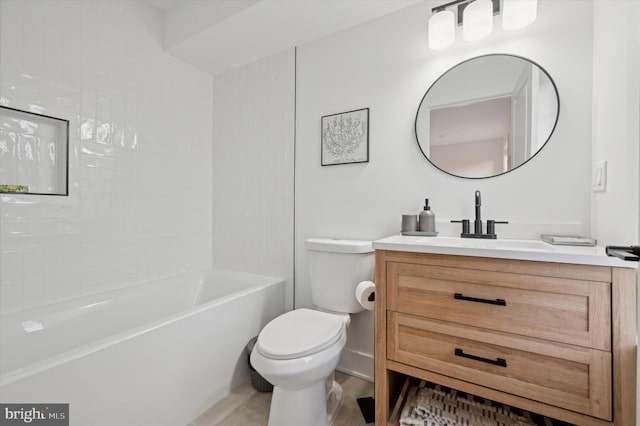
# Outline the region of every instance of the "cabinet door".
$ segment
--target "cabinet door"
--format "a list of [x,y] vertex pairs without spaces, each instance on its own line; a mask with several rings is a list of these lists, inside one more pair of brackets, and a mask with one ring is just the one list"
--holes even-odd
[[387,353],[389,359],[501,391],[607,420],[612,419],[611,370],[611,352],[556,343],[440,321],[392,312],[388,312]]
[[611,283],[469,269],[391,262],[387,266],[387,285],[388,309],[401,312],[468,325],[609,351],[611,347]]

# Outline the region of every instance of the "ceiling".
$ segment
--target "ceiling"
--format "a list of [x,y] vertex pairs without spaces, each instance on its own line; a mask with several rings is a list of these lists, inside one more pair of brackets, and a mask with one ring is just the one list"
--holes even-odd
[[145,0],[149,4],[164,14],[164,47],[167,52],[213,75],[290,49],[347,29],[418,3],[424,0]]

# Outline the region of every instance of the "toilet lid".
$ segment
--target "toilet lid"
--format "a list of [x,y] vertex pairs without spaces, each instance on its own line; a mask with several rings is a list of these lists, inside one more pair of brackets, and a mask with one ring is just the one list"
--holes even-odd
[[345,323],[343,319],[336,315],[309,309],[302,308],[285,313],[267,324],[260,333],[256,345],[257,349],[266,357],[273,359],[290,359],[303,357],[320,351],[332,345],[339,340],[345,329]]

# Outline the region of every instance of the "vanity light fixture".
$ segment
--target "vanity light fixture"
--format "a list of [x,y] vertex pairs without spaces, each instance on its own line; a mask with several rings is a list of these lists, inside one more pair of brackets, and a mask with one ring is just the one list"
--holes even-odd
[[511,31],[523,28],[534,22],[537,16],[537,0],[505,0],[503,6],[502,26],[504,30]]
[[452,45],[455,40],[456,23],[462,27],[463,37],[465,41],[474,41],[482,39],[491,33],[493,29],[493,16],[503,12],[502,21],[503,29],[509,31],[524,28],[535,21],[537,13],[537,0],[454,0],[448,3],[432,8],[432,14],[428,23],[429,48],[433,50],[440,50]]
[[470,3],[464,8],[463,15],[463,38],[467,41],[474,41],[479,40],[489,35],[493,29],[493,4],[491,0],[477,0]]
[[455,39],[455,17],[453,12],[448,10],[443,10],[431,16],[428,23],[428,40],[429,48],[433,50],[443,49],[452,45]]

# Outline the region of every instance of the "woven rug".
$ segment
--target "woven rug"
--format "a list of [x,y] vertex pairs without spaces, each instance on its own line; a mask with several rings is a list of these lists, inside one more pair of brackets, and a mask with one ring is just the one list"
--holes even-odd
[[448,388],[422,381],[419,385],[411,388],[408,393],[406,402],[400,417],[400,426],[572,426],[567,423],[551,419],[532,413]]

